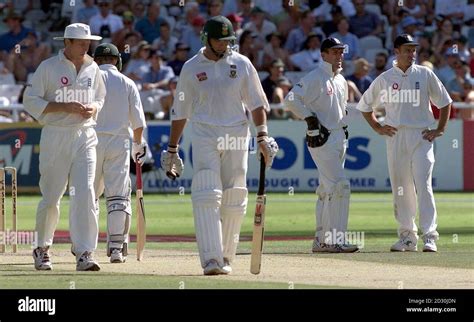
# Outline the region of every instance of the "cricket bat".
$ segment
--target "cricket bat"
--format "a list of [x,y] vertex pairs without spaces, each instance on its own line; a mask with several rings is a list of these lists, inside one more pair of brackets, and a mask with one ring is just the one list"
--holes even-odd
[[144,207],[143,194],[142,169],[140,164],[136,161],[136,203],[137,225],[137,239],[136,244],[137,252],[137,260],[141,261],[143,257],[143,253],[145,245],[146,239],[146,224]]
[[263,155],[261,155],[260,162],[260,173],[258,191],[256,201],[256,208],[255,210],[254,221],[252,242],[251,261],[251,265],[250,270],[252,274],[259,274],[261,269],[262,254],[263,248],[264,233],[265,211],[266,198],[265,191],[265,161]]

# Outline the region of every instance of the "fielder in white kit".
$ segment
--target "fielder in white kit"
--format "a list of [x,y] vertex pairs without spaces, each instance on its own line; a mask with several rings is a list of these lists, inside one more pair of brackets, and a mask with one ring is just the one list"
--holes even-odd
[[38,246],[33,252],[36,270],[51,270],[52,266],[49,251],[59,217],[60,200],[69,184],[70,207],[69,212],[69,225],[73,251],[76,255],[77,264],[76,269],[80,271],[87,270],[97,271],[101,268],[92,256],[97,246],[98,230],[98,221],[95,204],[94,180],[96,165],[96,153],[97,137],[94,129],[99,111],[102,107],[106,92],[99,67],[87,53],[91,40],[100,40],[101,36],[92,36],[88,25],[77,23],[66,27],[64,37],[56,37],[55,40],[64,40],[65,48],[57,55],[42,62],[34,74],[31,83],[25,91],[24,98],[25,109],[43,125],[40,143],[40,153],[39,162],[40,180],[39,184],[42,195],[36,214],[36,230],[38,234]]
[[345,236],[348,222],[350,195],[350,184],[345,175],[344,171],[345,155],[348,144],[348,135],[347,126],[344,121],[348,96],[348,88],[346,79],[341,75],[344,46],[337,38],[329,38],[324,40],[321,46],[321,54],[323,59],[317,67],[300,80],[288,94],[285,101],[286,106],[296,115],[307,122],[308,128],[306,134],[308,149],[318,169],[319,175],[319,183],[316,193],[318,197],[316,208],[316,231],[312,249],[314,253],[328,252],[335,253],[348,253],[358,251],[358,247],[347,243]]
[[[246,180],[249,136],[249,127],[246,112],[250,112],[257,129],[258,154],[263,153],[267,167],[271,166],[278,147],[274,139],[268,136],[265,110],[269,105],[255,69],[248,58],[232,50],[228,45],[236,39],[231,22],[222,15],[208,19],[200,36],[205,47],[185,63],[181,72],[171,113],[172,120],[168,150],[162,152],[161,163],[162,167],[170,178],[178,177],[183,169],[183,163],[178,154],[178,143],[188,118],[192,123],[193,167],[194,171],[191,189],[196,236],[202,266],[205,275],[227,274],[231,272],[231,264],[236,252],[242,220],[246,212],[247,196]],[[227,139],[234,142],[233,146],[220,145]]]
[[[432,174],[434,162],[433,140],[437,137],[442,136],[445,131],[450,112],[452,100],[443,85],[434,73],[426,67],[415,64],[417,44],[410,35],[405,34],[399,36],[395,39],[394,46],[396,57],[392,68],[378,76],[364,94],[357,106],[371,127],[380,135],[386,135],[388,165],[394,204],[394,213],[399,225],[398,232],[399,240],[391,247],[391,251],[417,251],[418,229],[415,220],[417,208],[417,199],[420,213],[420,227],[424,243],[423,252],[437,252],[436,240],[439,236],[437,230],[437,215],[432,186]],[[384,125],[380,124],[375,117],[372,109],[377,106],[384,106],[386,113]],[[430,100],[440,111],[440,118],[436,129],[429,129],[435,122],[430,104]]]
[[119,51],[114,44],[104,43],[95,48],[94,59],[100,67],[107,92],[102,110],[98,117],[96,129],[98,139],[97,152],[97,166],[95,180],[95,189],[98,208],[99,198],[105,190],[107,210],[107,254],[110,258],[111,263],[124,263],[128,252],[129,232],[131,223],[131,185],[129,172],[130,168],[130,125],[133,130],[132,159],[142,165],[145,158],[147,145],[142,136],[146,123],[138,89],[134,81],[120,73],[122,63]]

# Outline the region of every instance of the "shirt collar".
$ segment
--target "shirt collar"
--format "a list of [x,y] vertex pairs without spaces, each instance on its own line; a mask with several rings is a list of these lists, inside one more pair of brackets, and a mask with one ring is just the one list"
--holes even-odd
[[202,47],[198,52],[199,58],[199,62],[212,62],[216,63],[220,61],[221,60],[225,60],[225,58],[232,54],[231,50],[229,49],[225,52],[224,57],[218,60],[219,61],[214,61],[209,59],[204,55],[204,51],[206,47]]
[[332,71],[332,65],[329,63],[323,60],[321,60],[320,65],[321,69],[323,70],[330,75],[332,76],[330,77],[334,77],[342,71],[342,68],[339,69],[335,72]]
[[399,73],[403,74],[404,75],[411,73],[411,72],[413,69],[414,63],[412,63],[408,69],[404,72],[398,67],[398,63],[397,60],[394,60],[392,63],[394,70],[395,70]]
[[98,67],[102,70],[118,70],[116,66],[111,64],[103,64]]
[[[86,53],[84,63],[85,65],[89,65],[93,63],[94,61],[92,57],[87,54]],[[58,55],[60,60],[63,61],[69,61],[64,54],[64,49],[60,49]]]

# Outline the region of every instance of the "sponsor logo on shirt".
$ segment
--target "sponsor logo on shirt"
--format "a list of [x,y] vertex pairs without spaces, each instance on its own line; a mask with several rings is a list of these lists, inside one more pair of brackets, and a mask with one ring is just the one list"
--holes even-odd
[[207,80],[207,76],[206,72],[204,72],[196,74],[196,76],[200,82],[203,81]]
[[69,82],[68,78],[64,76],[60,79],[62,85],[67,85]]
[[88,78],[87,83],[87,87],[91,88],[92,86],[92,79],[90,78]]
[[399,88],[399,84],[397,83],[393,83],[392,86],[393,91],[394,90],[398,90]]

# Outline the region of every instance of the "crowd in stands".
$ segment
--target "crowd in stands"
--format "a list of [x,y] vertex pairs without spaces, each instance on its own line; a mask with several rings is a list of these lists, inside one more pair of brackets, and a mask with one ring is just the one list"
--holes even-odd
[[[375,78],[390,67],[395,59],[392,41],[399,33],[411,34],[420,44],[416,62],[434,70],[455,102],[474,103],[474,0],[227,0],[88,0],[64,1],[2,0],[0,4],[0,97],[14,92],[21,103],[21,95],[16,92],[24,86],[42,60],[56,54],[63,45],[52,38],[62,34],[66,25],[76,22],[90,24],[92,34],[103,36],[102,42],[113,42],[121,50],[124,65],[123,72],[137,83],[148,119],[167,119],[181,69],[185,61],[197,53],[201,47],[200,32],[207,18],[217,15],[224,15],[232,22],[238,38],[234,48],[249,58],[257,70],[272,108],[270,118],[286,119],[293,116],[284,109],[283,99],[294,84],[321,61],[320,44],[326,37],[336,37],[347,45],[344,55],[344,75],[348,81],[350,102],[357,102]],[[474,108],[457,112],[464,118],[474,118]],[[9,120],[10,112],[2,111],[0,122]],[[20,113],[20,120],[30,120],[26,113]],[[91,54],[98,42],[91,45]]]

